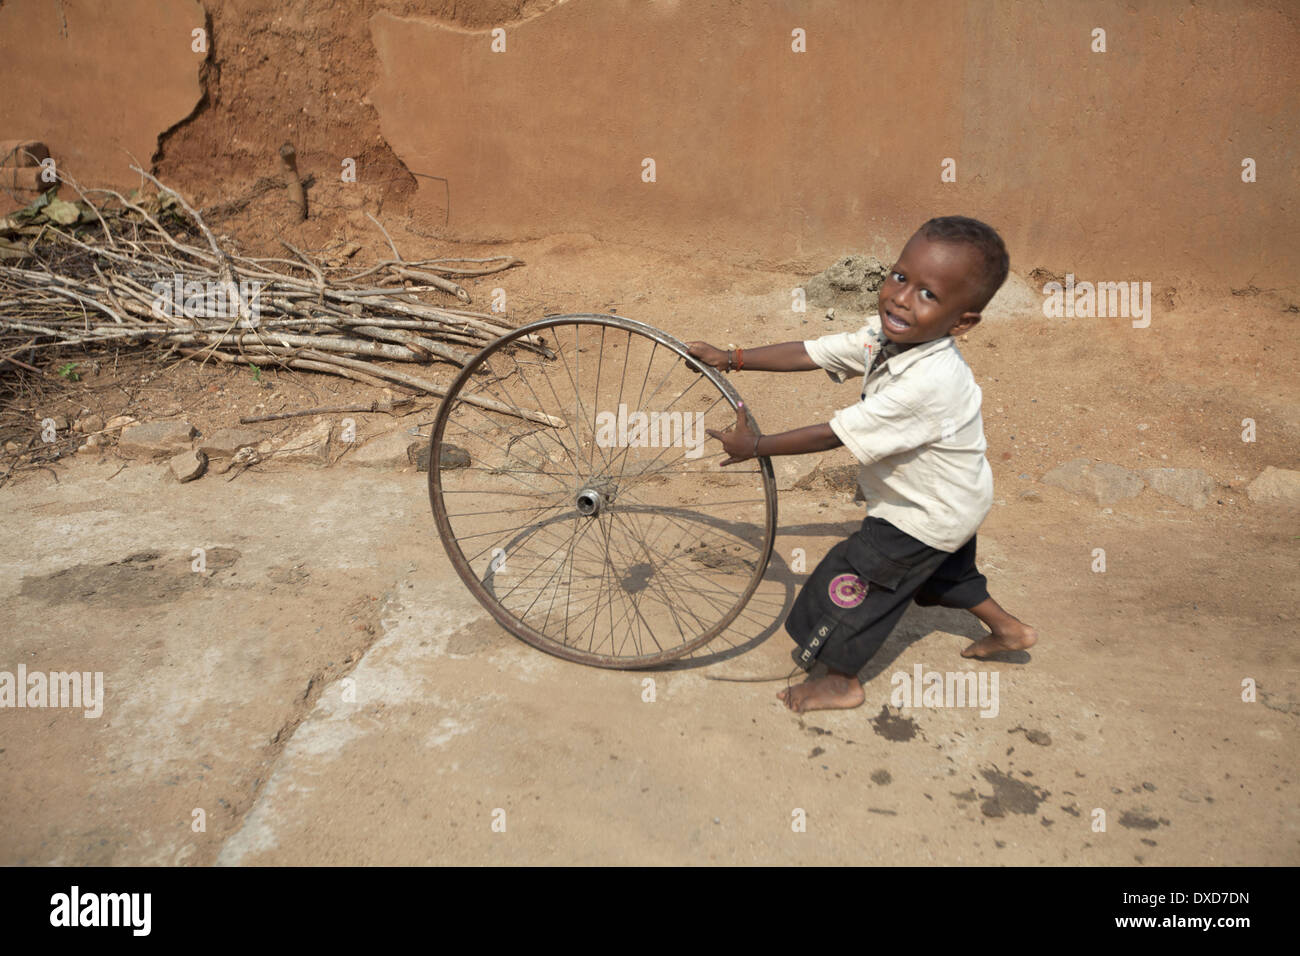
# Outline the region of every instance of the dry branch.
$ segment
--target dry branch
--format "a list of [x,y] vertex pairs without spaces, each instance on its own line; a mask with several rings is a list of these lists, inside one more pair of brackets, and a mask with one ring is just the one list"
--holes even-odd
[[[514,258],[403,260],[384,226],[374,219],[396,257],[368,267],[329,266],[306,250],[281,242],[293,259],[248,257],[227,249],[185,198],[139,167],[133,167],[158,193],[126,197],[113,190],[85,189],[61,175],[81,201],[50,195],[0,222],[0,366],[36,371],[24,353],[130,347],[162,347],[185,357],[323,372],[378,386],[396,384],[424,394],[445,395],[444,385],[382,365],[378,362],[466,365],[476,352],[514,328],[497,315],[459,309],[470,297],[449,275],[482,275],[523,264]],[[556,426],[558,418],[464,395],[484,408]],[[554,358],[541,335],[518,338],[516,345]],[[457,308],[446,308],[422,296],[455,295]]]

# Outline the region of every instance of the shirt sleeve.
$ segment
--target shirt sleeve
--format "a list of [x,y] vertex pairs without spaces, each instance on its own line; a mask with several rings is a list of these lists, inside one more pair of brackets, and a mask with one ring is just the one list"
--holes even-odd
[[863,464],[868,464],[916,449],[939,440],[943,431],[942,421],[922,396],[913,396],[899,390],[892,389],[875,392],[854,405],[837,411],[828,423],[847,449]]
[[865,326],[855,332],[847,332],[827,335],[811,340],[805,340],[803,344],[810,358],[834,380],[839,383],[844,382],[847,378],[864,374],[863,353],[866,335],[871,326]]

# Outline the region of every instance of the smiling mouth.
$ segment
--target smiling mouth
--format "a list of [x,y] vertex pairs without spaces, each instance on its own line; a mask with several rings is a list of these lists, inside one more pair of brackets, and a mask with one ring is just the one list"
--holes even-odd
[[905,332],[911,327],[910,324],[900,319],[887,309],[882,312],[882,323],[895,332]]

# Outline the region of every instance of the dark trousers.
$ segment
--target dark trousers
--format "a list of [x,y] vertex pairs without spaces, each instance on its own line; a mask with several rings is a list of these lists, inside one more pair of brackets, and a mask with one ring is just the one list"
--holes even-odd
[[881,519],[868,516],[857,531],[831,548],[806,581],[785,622],[785,630],[798,643],[793,659],[807,670],[818,660],[839,672],[857,674],[882,645],[912,600],[923,606],[938,605],[969,609],[988,599],[987,580],[975,567],[976,537],[951,554],[931,547]]

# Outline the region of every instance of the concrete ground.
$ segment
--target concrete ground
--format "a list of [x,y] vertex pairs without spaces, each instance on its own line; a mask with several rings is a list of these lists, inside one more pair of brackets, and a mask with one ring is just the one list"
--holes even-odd
[[[1296,679],[1283,590],[1245,619],[1227,597],[1259,575],[1293,573],[1290,537],[1259,522],[1251,544],[1227,542],[1211,520],[1193,522],[1155,509],[1118,519],[1090,506],[1068,523],[1053,508],[1000,501],[981,533],[981,562],[1002,604],[1042,629],[1043,642],[1019,662],[970,663],[957,654],[980,629],[961,612],[913,607],[868,672],[867,705],[858,711],[791,716],[773,697],[782,683],[723,683],[709,676],[766,676],[789,671],[789,641],[778,624],[801,576],[787,566],[794,546],[807,548],[808,568],[861,517],[861,507],[828,492],[782,492],[780,538],[764,587],[730,633],[696,661],[651,673],[602,671],[549,658],[506,633],[477,605],[452,571],[434,531],[423,475],[343,468],[270,470],[177,485],[160,465],[75,460],[56,482],[43,473],[5,488],[5,533],[0,542],[0,669],[103,671],[104,713],[97,720],[66,709],[0,710],[0,864],[847,863],[1294,864],[1299,860],[1295,781]],[[887,708],[891,676],[914,669],[997,672],[999,710]],[[1081,533],[1141,573],[1092,574],[1076,553]],[[1181,558],[1215,554],[1217,574],[1173,573],[1172,550]],[[1258,680],[1260,702],[1240,701],[1242,677]],[[194,548],[206,549],[206,571],[192,571]]]

